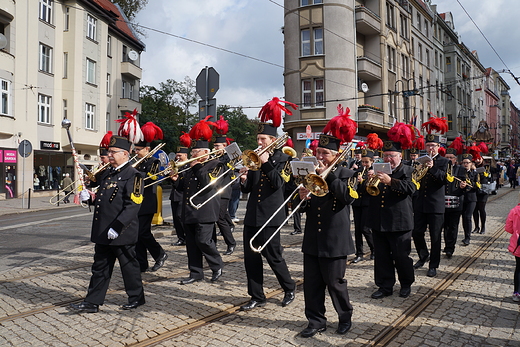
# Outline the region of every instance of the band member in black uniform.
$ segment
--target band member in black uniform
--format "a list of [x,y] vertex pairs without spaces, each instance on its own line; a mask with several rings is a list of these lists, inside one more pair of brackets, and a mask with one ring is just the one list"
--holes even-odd
[[[433,277],[437,275],[436,270],[440,264],[441,244],[441,233],[444,220],[445,204],[445,192],[444,187],[446,179],[447,167],[449,160],[439,155],[440,140],[439,135],[427,134],[425,146],[427,152],[432,159],[424,164],[428,169],[426,173],[419,183],[420,185],[417,196],[414,200],[414,224],[413,239],[419,259],[414,266],[415,269],[422,267],[430,258],[429,269],[426,276]],[[429,230],[431,243],[431,251],[428,250],[425,238],[426,228]]]
[[361,157],[362,151],[362,149],[355,149],[354,152],[354,156],[350,161],[349,165],[349,169],[356,170],[357,170],[362,167],[361,161],[362,155]]
[[[138,214],[139,218],[139,237],[136,246],[136,250],[137,258],[140,264],[141,273],[147,271],[148,267],[147,251],[149,251],[156,264],[149,270],[156,271],[163,266],[168,255],[154,237],[151,230],[151,225],[154,215],[157,211],[157,185],[150,185],[144,189],[143,195],[144,199]],[[153,179],[159,171],[160,164],[160,160],[152,156],[140,163],[136,168],[142,174],[143,178],[149,177]],[[142,141],[134,145],[134,150],[137,156],[137,160],[146,157],[150,152],[150,142]],[[153,180],[146,180],[146,185],[150,184]]]
[[[261,166],[259,170],[248,170],[246,166],[240,170],[241,178],[241,189],[243,193],[249,193],[243,229],[244,259],[248,285],[248,293],[252,299],[246,304],[241,306],[241,310],[248,310],[265,305],[266,299],[263,289],[263,267],[262,256],[264,256],[277,278],[285,293],[281,306],[286,306],[294,300],[295,294],[295,283],[290,274],[282,254],[283,250],[280,239],[280,232],[275,236],[259,254],[250,249],[250,240],[284,202],[284,190],[285,182],[281,175],[282,171],[290,157],[278,149],[274,149],[271,154],[267,151],[260,155]],[[265,148],[276,140],[277,128],[269,123],[260,123],[257,136],[258,145]],[[268,225],[255,240],[255,245],[262,245],[273,233],[285,219],[285,211],[282,207]]]
[[457,165],[457,150],[453,148],[447,148],[445,158],[449,159],[447,174],[447,179],[445,187],[445,204],[444,223],[443,232],[445,245],[444,250],[447,258],[451,258],[455,250],[455,247],[458,234],[458,228],[465,200],[464,194],[466,186],[465,174],[463,166]]
[[416,192],[416,187],[411,178],[412,177],[413,167],[403,164],[401,152],[401,144],[397,142],[385,141],[383,149],[383,158],[385,163],[389,163],[392,171],[390,175],[380,172],[374,173],[379,179],[377,186],[380,193],[370,197],[369,211],[377,211],[368,218],[367,226],[371,228],[374,244],[375,257],[374,266],[374,272],[375,284],[379,289],[370,296],[375,299],[380,299],[393,294],[393,287],[396,282],[395,272],[397,271],[398,278],[401,286],[399,296],[406,298],[411,294],[411,286],[415,280],[412,260],[410,256],[413,221],[412,196]]
[[[190,198],[202,188],[207,186],[210,181],[210,174],[219,164],[218,160],[209,160],[209,144],[207,139],[201,139],[196,141],[195,145],[191,148],[191,158],[202,157],[190,163],[190,170],[187,171],[181,181],[176,176],[172,176],[176,186],[183,192],[182,209],[182,218],[184,225],[188,258],[188,265],[190,272],[190,277],[182,280],[179,283],[184,285],[191,284],[204,278],[203,265],[203,255],[212,271],[211,281],[215,283],[222,275],[223,262],[212,236],[213,234],[214,223],[218,220],[218,216],[220,208],[220,199],[212,199],[198,210],[190,204]],[[208,188],[204,189],[202,194],[198,195],[194,200],[194,204],[198,204],[205,201],[216,192],[217,187],[213,185]],[[211,138],[211,129],[208,137]]]
[[[351,329],[353,308],[350,302],[346,279],[344,279],[347,256],[354,252],[354,247],[350,230],[350,211],[349,206],[354,200],[349,193],[349,179],[353,178],[355,172],[339,165],[335,159],[339,155],[340,139],[332,135],[321,134],[316,156],[320,165],[316,170],[316,174],[326,174],[325,181],[328,186],[328,192],[325,196],[308,195],[310,191],[302,187],[299,192],[300,199],[304,199],[303,211],[307,216],[302,247],[304,255],[304,286],[305,314],[309,325],[299,334],[303,337],[312,337],[318,332],[326,331],[325,302],[325,292],[327,288],[338,316],[338,324],[337,333],[344,334]],[[354,130],[351,135],[355,134],[356,124],[350,121]],[[342,142],[350,142],[352,138],[344,138]]]
[[466,153],[461,155],[461,161],[464,175],[463,179],[466,184],[464,191],[464,202],[462,214],[462,219],[464,234],[463,245],[467,246],[470,244],[472,225],[472,216],[477,203],[477,193],[478,189],[477,185],[478,177],[478,173],[474,170],[472,160],[473,158],[471,154]]
[[[485,229],[486,217],[487,215],[485,210],[488,198],[488,193],[481,189],[477,189],[477,201],[476,206],[473,213],[473,220],[475,224],[475,228],[472,232],[483,234],[485,233]],[[480,185],[485,184],[490,184],[492,181],[492,179],[489,165],[485,165],[483,158],[479,155],[474,158],[475,167],[478,171],[479,168],[484,168],[484,171],[479,173],[478,179]]]
[[[224,253],[224,255],[230,255],[235,251],[236,243],[232,233],[234,226],[234,224],[228,212],[229,201],[231,197],[232,187],[228,186],[221,194],[220,199],[220,204],[219,217],[216,224],[227,246],[227,249]],[[230,161],[229,157],[225,152],[219,159],[220,165],[216,168],[214,177],[218,176],[228,169],[227,165]],[[224,149],[227,145],[227,140],[226,136],[217,136],[213,145],[215,150],[219,150],[224,151]],[[230,182],[235,172],[230,171],[219,183],[223,186]]]
[[108,149],[101,147],[99,149],[99,158],[102,166],[103,165],[109,163],[108,153]]
[[365,239],[371,252],[370,259],[374,259],[374,249],[371,229],[367,227],[367,219],[370,214],[370,210],[368,209],[370,196],[366,190],[366,184],[369,174],[373,174],[373,168],[372,170],[374,152],[369,149],[362,149],[361,167],[357,170],[356,169],[358,184],[357,189],[358,197],[352,204],[355,229],[355,236],[356,258],[351,262],[357,263],[363,260],[364,253],[363,248],[363,236]]
[[122,309],[133,309],[145,303],[144,293],[138,261],[136,257],[135,247],[138,237],[139,226],[138,213],[142,199],[142,188],[143,182],[140,173],[128,163],[131,144],[126,138],[118,136],[112,136],[108,150],[108,154],[111,165],[111,169],[103,171],[99,180],[91,182],[92,186],[100,185],[95,202],[94,218],[91,233],[91,241],[95,243],[94,262],[92,266],[92,274],[87,295],[83,302],[69,305],[72,309],[78,312],[94,313],[99,311],[99,305],[103,305],[115,263],[116,257],[119,261],[126,292],[128,296],[128,304],[123,305]]
[[408,150],[410,160],[408,160],[404,161],[405,164],[414,167],[419,164],[418,163],[416,160],[417,160],[419,156],[419,151],[417,148],[413,148],[413,147]]
[[[174,226],[177,237],[177,241],[172,244],[174,246],[182,246],[186,245],[184,228],[182,219],[181,218],[182,204],[181,206],[183,193],[178,188],[179,184],[174,184],[171,190],[170,196],[172,213],[173,221]],[[188,155],[189,147],[179,147],[176,154],[175,161],[177,163],[186,161],[188,159]],[[178,172],[188,168],[190,166],[186,165],[178,169]],[[183,173],[181,173],[178,178],[179,180],[183,178]]]

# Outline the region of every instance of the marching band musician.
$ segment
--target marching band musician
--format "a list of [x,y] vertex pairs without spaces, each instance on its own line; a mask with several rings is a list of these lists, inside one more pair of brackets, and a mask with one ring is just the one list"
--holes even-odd
[[[227,246],[227,249],[224,253],[224,255],[231,255],[234,251],[236,246],[236,242],[233,236],[232,232],[234,228],[234,224],[228,212],[229,201],[231,197],[232,187],[228,186],[220,195],[220,204],[219,217],[216,224],[219,230],[222,235]],[[217,170],[220,174],[224,172],[228,169],[227,164],[231,161],[227,153],[225,153],[224,149],[228,144],[228,138],[225,136],[228,130],[228,122],[224,120],[223,116],[220,116],[220,120],[216,122],[217,125],[216,130],[219,136],[216,137],[213,146],[215,150],[219,150],[224,153],[219,158],[219,165]],[[226,175],[220,183],[223,186],[231,181],[231,177],[235,173],[230,171]]]
[[362,167],[361,162],[361,157],[362,159],[361,153],[362,155],[362,149],[358,149],[360,148],[354,150],[354,156],[350,161],[349,165],[349,169],[356,170]]
[[473,157],[472,154],[466,153],[461,155],[461,159],[464,175],[464,185],[461,181],[461,186],[464,190],[464,202],[462,212],[462,219],[464,234],[463,245],[466,246],[470,244],[472,225],[472,221],[473,213],[477,203],[477,179],[478,173],[474,170],[474,166],[472,162]]
[[[488,198],[488,193],[482,189],[477,189],[477,201],[476,206],[473,213],[473,219],[475,226],[473,233],[485,234],[486,212],[486,206]],[[491,170],[490,165],[485,165],[484,160],[478,152],[474,157],[474,163],[476,169],[482,168],[486,169],[482,172],[478,173],[479,184],[483,185],[484,184],[489,185],[492,181]]]
[[413,167],[414,167],[419,164],[418,163],[417,160],[419,156],[419,149],[413,147],[409,149],[408,150],[410,160],[405,161],[405,164],[409,165]]
[[[178,175],[171,176],[179,190],[183,192],[182,207],[182,218],[186,239],[186,245],[188,257],[188,267],[190,271],[189,277],[180,281],[180,284],[185,285],[191,284],[204,278],[203,265],[203,255],[212,271],[211,282],[216,282],[222,275],[223,263],[212,236],[214,224],[218,219],[220,207],[220,199],[212,199],[198,210],[190,204],[190,198],[202,188],[207,186],[210,181],[210,175],[218,164],[218,160],[209,160],[209,140],[212,136],[212,132],[205,120],[200,120],[190,131],[190,136],[196,141],[192,147],[191,152],[192,159],[200,157],[190,163],[190,170],[186,171],[182,180],[178,180]],[[205,201],[216,192],[217,187],[212,185],[194,199],[196,204]]]
[[[349,108],[344,113],[341,104],[338,108],[339,115],[331,119],[320,136],[316,155],[319,165],[315,173],[320,174],[327,170],[328,174],[324,178],[329,190],[325,196],[309,195],[309,190],[305,188],[299,188],[300,199],[305,200],[302,211],[307,214],[302,247],[304,255],[304,287],[305,315],[308,321],[308,325],[300,334],[303,338],[308,338],[326,330],[325,303],[325,292],[327,288],[338,316],[337,334],[345,334],[351,329],[353,308],[350,302],[347,281],[344,277],[347,264],[347,256],[354,253],[354,246],[350,230],[350,212],[349,205],[355,200],[350,194],[349,179],[353,177],[355,172],[342,166],[335,162],[340,146],[340,142],[351,142],[355,134],[357,126],[355,122],[350,119]],[[331,124],[337,124],[336,120],[345,124],[344,128],[349,128],[348,135],[339,131],[339,125],[331,129]]]
[[[173,221],[174,226],[177,237],[177,241],[172,244],[174,246],[182,246],[186,245],[185,238],[185,233],[183,223],[181,218],[182,204],[182,199],[183,193],[178,188],[178,183],[176,186],[175,183],[171,190],[170,197]],[[182,162],[188,160],[188,155],[189,147],[179,147],[176,154],[175,158],[175,162]],[[178,170],[181,171],[190,166],[186,165]],[[181,180],[184,173],[180,173],[178,179]]]
[[416,187],[412,180],[413,167],[403,164],[401,149],[401,142],[385,141],[383,148],[383,161],[390,164],[391,174],[380,172],[374,173],[379,180],[378,187],[380,194],[370,196],[369,211],[379,211],[368,218],[367,226],[371,228],[374,244],[375,257],[374,266],[374,279],[378,290],[370,295],[375,299],[380,299],[393,294],[393,287],[396,282],[395,272],[396,270],[401,287],[398,296],[405,298],[411,294],[411,286],[415,281],[412,258],[410,257],[413,222],[412,195],[416,192]]
[[[294,301],[296,285],[290,274],[285,260],[282,255],[283,249],[281,245],[280,233],[277,233],[261,252],[261,254],[254,252],[250,247],[250,240],[284,202],[284,190],[285,182],[281,175],[282,171],[286,164],[291,158],[279,149],[274,149],[271,153],[267,150],[259,156],[261,165],[259,170],[249,170],[245,165],[240,171],[241,191],[249,194],[244,222],[243,236],[244,250],[244,263],[247,277],[248,293],[251,297],[250,301],[239,309],[244,311],[264,306],[267,302],[263,289],[263,267],[262,256],[264,256],[275,274],[280,285],[285,293],[282,303],[283,308]],[[257,143],[263,149],[275,142],[278,127],[281,123],[281,112],[279,108],[285,109],[287,114],[293,114],[278,103],[279,98],[274,98],[265,105],[260,112],[261,120],[257,134]],[[282,207],[263,231],[255,240],[257,244],[263,244],[273,233],[285,219],[285,211]],[[269,105],[274,112],[264,112]],[[289,103],[295,109],[296,105]],[[272,123],[265,122],[272,119]]]
[[[444,187],[446,179],[447,167],[449,160],[439,155],[438,153],[440,146],[440,136],[429,133],[425,137],[425,148],[431,159],[423,164],[428,169],[423,178],[418,182],[419,186],[418,192],[414,200],[414,229],[412,234],[416,250],[419,256],[419,260],[414,265],[415,270],[421,267],[430,259],[427,277],[433,277],[437,275],[437,269],[440,263],[441,245],[441,233],[444,220],[445,204],[445,194]],[[425,234],[427,227],[429,231],[431,244],[431,253],[428,249],[425,238]],[[432,117],[429,122],[423,123],[423,127],[433,119],[446,121],[445,119]]]
[[[168,257],[168,255],[156,240],[151,231],[151,225],[154,215],[157,211],[157,185],[150,185],[144,189],[143,195],[144,199],[138,214],[139,218],[139,236],[136,248],[137,258],[140,264],[141,272],[149,271],[156,271],[163,266],[165,261]],[[134,145],[134,149],[138,160],[149,155],[151,149],[150,145],[152,141],[162,139],[162,131],[158,131],[151,121],[140,127],[145,135],[145,139]],[[135,168],[142,173],[143,178],[150,177],[154,178],[159,171],[160,165],[160,160],[151,156]],[[155,263],[151,269],[148,268],[147,252],[148,250],[155,261]]]
[[372,234],[371,230],[367,226],[367,219],[370,212],[368,209],[370,197],[366,190],[366,183],[369,175],[373,174],[373,168],[372,170],[374,152],[369,149],[361,149],[361,167],[357,171],[358,186],[357,187],[358,197],[352,204],[355,229],[355,258],[352,262],[357,263],[363,260],[364,253],[363,248],[363,236],[365,239],[371,252],[370,259],[374,259],[374,248]]
[[112,273],[116,258],[119,262],[128,299],[128,304],[122,305],[122,309],[133,309],[145,303],[144,293],[138,261],[136,257],[135,245],[138,239],[139,226],[138,215],[140,206],[143,181],[140,173],[129,165],[129,156],[131,143],[127,138],[119,136],[112,136],[108,150],[108,155],[112,169],[103,171],[99,180],[90,184],[100,186],[95,202],[95,208],[91,234],[91,241],[95,243],[95,252],[91,278],[87,295],[83,302],[69,305],[72,309],[78,312],[93,313],[98,312],[99,306],[103,304]]
[[443,250],[448,258],[452,257],[455,250],[455,247],[458,234],[458,228],[464,205],[466,201],[464,194],[466,189],[465,171],[463,166],[457,164],[457,150],[454,148],[447,148],[445,158],[449,159],[448,168],[447,179],[445,187],[445,207],[443,233],[445,246]]

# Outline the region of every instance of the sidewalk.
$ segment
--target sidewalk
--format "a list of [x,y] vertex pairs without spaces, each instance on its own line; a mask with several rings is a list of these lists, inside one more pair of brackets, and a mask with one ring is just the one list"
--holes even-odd
[[[46,210],[51,210],[59,208],[66,208],[77,207],[79,206],[73,203],[73,196],[71,196],[69,200],[72,201],[68,204],[60,203],[59,206],[52,205],[50,202],[51,197],[37,197],[31,196],[30,202],[26,196],[26,199],[18,198],[0,200],[0,216],[11,214],[25,213],[30,212]],[[28,208],[29,204],[30,203],[30,208]],[[63,196],[63,192],[61,195]]]

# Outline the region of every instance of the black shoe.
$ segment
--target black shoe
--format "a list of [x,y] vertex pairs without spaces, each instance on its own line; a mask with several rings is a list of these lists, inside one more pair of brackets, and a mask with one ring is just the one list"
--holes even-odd
[[347,333],[350,329],[352,325],[351,321],[349,322],[343,323],[339,323],[336,332],[341,335],[343,335]]
[[375,254],[372,252],[370,256],[370,260],[374,260],[375,258]]
[[465,238],[462,242],[464,246],[468,246],[470,243],[470,239]]
[[479,233],[480,229],[479,227],[475,227],[473,231],[471,232],[474,233]]
[[183,240],[179,240],[171,245],[176,246],[182,246],[186,245],[185,241]]
[[303,232],[300,230],[294,230],[294,231],[289,234],[291,235],[295,235],[300,234]]
[[242,311],[245,311],[253,309],[256,307],[261,307],[265,306],[266,302],[267,301],[259,301],[252,299],[251,299],[248,303],[240,307],[241,312]]
[[361,261],[363,261],[363,257],[359,256],[358,256],[352,260],[352,263],[357,263]]
[[152,268],[151,269],[152,272],[156,271],[164,265],[164,263],[168,257],[168,256],[165,252],[156,262]]
[[201,279],[197,279],[190,277],[189,278],[181,280],[180,283],[182,285],[186,285],[191,284],[198,281],[203,280]]
[[287,306],[294,301],[295,297],[295,295],[294,291],[288,291],[287,293],[286,291],[283,299],[282,302],[282,307],[286,307]]
[[449,259],[451,259],[453,255],[453,253],[451,252],[446,252],[446,257]]
[[213,282],[217,281],[222,275],[223,271],[222,273],[222,268],[218,269],[218,270],[213,272],[212,276],[210,281]]
[[306,327],[300,334],[300,336],[304,338],[308,338],[312,337],[317,334],[315,333],[321,332],[319,333],[326,331],[326,327],[318,328],[314,328]]
[[99,310],[99,305],[90,303],[85,301],[77,304],[70,304],[70,308],[80,313],[97,313]]
[[429,277],[434,277],[438,274],[437,273],[435,268],[432,268],[428,270],[427,275]]
[[484,227],[480,230],[480,234],[485,234],[485,228]]
[[137,307],[142,305],[146,302],[143,300],[141,301],[136,301],[126,304],[122,305],[121,308],[125,310],[129,310],[137,308]]
[[226,251],[225,253],[224,251],[224,255],[230,255],[234,252],[235,248],[235,246],[228,246],[227,250]]
[[423,266],[424,266],[425,263],[429,260],[429,256],[428,255],[425,259],[421,259],[419,260],[413,265],[414,269],[417,269]]
[[381,299],[388,296],[390,296],[393,294],[390,292],[384,292],[379,289],[371,295],[371,298],[377,299]]
[[411,288],[409,287],[402,287],[399,292],[399,297],[406,298],[411,294]]

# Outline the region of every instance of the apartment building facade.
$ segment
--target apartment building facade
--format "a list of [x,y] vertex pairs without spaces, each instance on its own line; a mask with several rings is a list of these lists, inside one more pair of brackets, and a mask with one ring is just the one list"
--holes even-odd
[[[1,180],[6,183],[0,190],[7,197],[14,197],[31,188],[38,194],[52,194],[58,188],[65,173],[70,173],[72,177],[77,177],[71,152],[71,146],[66,130],[60,126],[64,118],[71,120],[70,132],[80,163],[90,166],[97,165],[98,147],[102,136],[109,130],[116,131],[115,120],[125,113],[140,109],[138,94],[142,72],[139,66],[140,56],[145,47],[130,27],[120,9],[108,0],[78,0],[57,2],[50,0],[6,0],[0,9],[0,22],[7,44],[0,52],[0,82],[3,88],[2,100],[5,104],[0,115],[0,150],[11,155],[11,162],[6,162],[4,154]],[[22,140],[28,140],[32,146],[31,154],[24,159],[19,155],[13,156]]]

